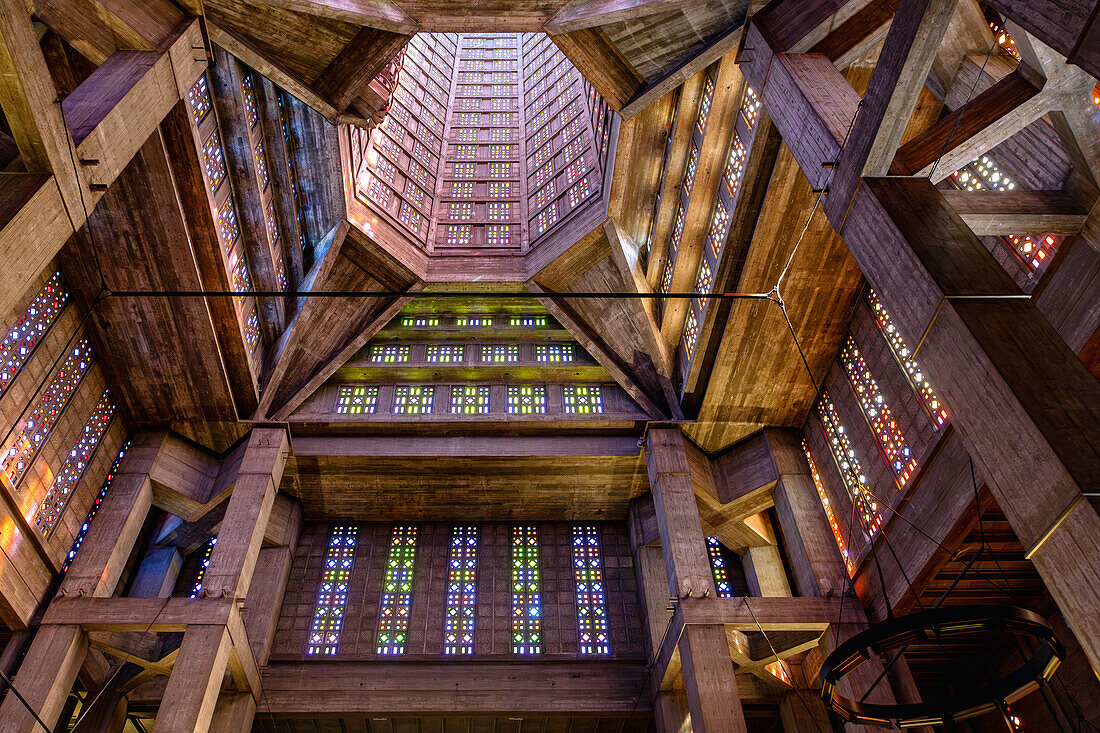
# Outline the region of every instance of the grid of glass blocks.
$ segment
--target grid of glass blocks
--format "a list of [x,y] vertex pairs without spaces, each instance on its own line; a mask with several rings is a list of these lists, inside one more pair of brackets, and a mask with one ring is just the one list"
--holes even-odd
[[201,553],[198,567],[196,577],[189,595],[190,598],[198,598],[202,591],[202,582],[206,571],[209,566],[212,553],[217,541],[217,537],[211,537],[201,548]]
[[854,573],[854,568],[849,556],[843,532],[832,508],[831,503],[825,491],[813,457],[805,440],[802,440],[802,446],[816,490],[827,517],[832,533],[850,576]]
[[68,301],[69,296],[62,286],[60,273],[55,272],[36,296],[15,325],[10,330],[0,346],[0,396],[4,393],[21,370],[39,342],[52,325]]
[[424,328],[437,327],[441,324],[438,316],[420,315],[415,316],[403,316],[401,322],[402,327]]
[[61,574],[66,573],[75,558],[95,516],[113,481],[130,446],[129,441],[123,445],[112,464],[98,493],[94,500],[86,518],[82,524],[72,545],[61,567]]
[[547,405],[546,394],[546,389],[544,385],[510,385],[507,389],[507,400],[506,409],[508,414],[517,414],[521,415],[532,414],[545,414]]
[[426,346],[426,361],[430,363],[455,363],[464,361],[465,351],[465,347],[461,344],[431,344]]
[[0,466],[13,486],[18,484],[44,444],[92,363],[93,354],[87,340],[81,340],[69,354],[43,392],[34,409],[23,423],[0,462]]
[[877,506],[877,500],[871,493],[866,483],[866,476],[845,429],[827,392],[822,390],[817,406],[817,411],[833,457],[845,485],[857,509],[866,536],[869,540],[876,535],[882,524],[882,518]]
[[490,410],[490,387],[483,385],[454,385],[451,389],[450,413],[464,415],[488,414]]
[[484,315],[461,315],[456,317],[455,322],[456,326],[461,327],[488,327],[492,325],[492,316]]
[[339,388],[334,411],[338,414],[374,414],[377,408],[378,398],[378,386],[346,385]]
[[474,653],[477,554],[478,530],[477,526],[464,525],[453,527],[451,538],[443,645],[444,655],[468,655]]
[[356,545],[357,527],[353,525],[337,525],[332,528],[326,553],[320,587],[312,621],[307,650],[308,655],[337,655],[351,571],[353,566]]
[[518,344],[485,344],[481,346],[481,362],[504,363],[516,362],[519,357],[519,348]]
[[382,592],[377,653],[384,655],[400,655],[405,652],[410,609],[412,601],[412,589],[416,550],[417,526],[395,526],[392,532]]
[[537,362],[556,363],[570,362],[574,361],[574,348],[572,344],[535,344],[535,357]]
[[912,357],[912,353],[881,301],[873,290],[868,289],[866,294],[867,302],[892,352],[906,374],[912,386],[937,427],[943,424],[949,415],[917,361]]
[[116,408],[109,395],[109,390],[105,390],[83,428],[76,443],[70,451],[65,462],[54,478],[35,516],[35,523],[42,535],[46,536],[53,530],[64,511],[91,458],[97,449],[114,415]]
[[512,595],[512,653],[523,655],[541,653],[541,594],[538,558],[538,543],[537,528],[533,526],[514,526],[512,533],[511,567]]
[[542,328],[547,326],[547,317],[544,315],[514,315],[509,318],[509,327]]
[[434,389],[433,385],[397,385],[394,391],[394,401],[393,410],[394,414],[404,414],[409,415],[428,414],[432,412]]
[[610,645],[605,592],[600,553],[598,528],[593,525],[573,526],[572,535],[572,550],[578,620],[579,648],[580,654],[610,654]]
[[602,399],[602,388],[597,385],[564,385],[563,390],[563,411],[567,414],[602,414],[604,410]]
[[371,354],[371,361],[374,363],[404,363],[408,361],[409,357],[409,345],[387,344],[372,345]]
[[707,536],[706,541],[717,597],[722,598],[729,598],[733,596],[732,586],[730,582],[726,565],[726,560],[717,537]]

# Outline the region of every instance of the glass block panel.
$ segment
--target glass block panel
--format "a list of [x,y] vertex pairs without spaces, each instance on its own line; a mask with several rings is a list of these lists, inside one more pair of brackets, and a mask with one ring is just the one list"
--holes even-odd
[[611,654],[605,592],[597,526],[591,525],[573,526],[572,535],[572,550],[578,620],[579,652],[585,655]]
[[515,655],[541,654],[541,590],[538,557],[538,539],[536,526],[514,526],[512,533],[511,568],[512,590],[512,650]]
[[395,526],[392,532],[382,592],[377,653],[383,655],[403,655],[406,648],[409,617],[412,601],[412,589],[416,550],[417,526]]
[[488,414],[490,410],[490,387],[486,385],[457,385],[451,387],[450,413],[456,415],[469,415]]
[[35,297],[17,322],[8,333],[0,345],[0,397],[5,393],[68,302],[69,295],[62,286],[60,273],[55,272]]
[[340,386],[334,408],[336,414],[374,414],[377,408],[378,396],[378,386],[352,385]]
[[434,387],[429,385],[398,385],[394,391],[394,405],[393,410],[394,414],[417,415],[432,413]]
[[306,653],[310,655],[337,655],[351,571],[353,566],[358,528],[354,525],[336,525],[331,531],[323,568],[323,573],[314,612]]
[[563,390],[563,411],[567,414],[599,414],[604,412],[602,398],[602,387],[595,385],[564,385]]
[[546,389],[544,385],[509,385],[507,389],[507,402],[506,409],[508,414],[524,415],[529,414],[546,414]]
[[443,650],[445,655],[469,655],[474,653],[474,639],[476,616],[476,587],[478,527],[467,525],[453,527],[451,537],[443,644]]

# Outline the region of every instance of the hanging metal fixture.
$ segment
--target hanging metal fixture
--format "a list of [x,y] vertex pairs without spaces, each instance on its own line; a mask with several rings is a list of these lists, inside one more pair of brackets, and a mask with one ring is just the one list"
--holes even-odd
[[[1057,639],[1051,626],[1038,614],[1019,607],[995,605],[966,605],[934,609],[911,614],[876,624],[839,645],[826,659],[819,673],[822,697],[834,712],[846,722],[886,728],[907,728],[932,725],[952,726],[955,722],[1001,709],[1038,689],[1041,683],[1051,679],[1065,655],[1065,648]],[[941,641],[974,634],[980,632],[1012,633],[1030,636],[1039,645],[1034,654],[1016,669],[987,685],[951,696],[918,703],[888,705],[859,702],[842,696],[834,690],[838,682],[873,656],[925,641]]]

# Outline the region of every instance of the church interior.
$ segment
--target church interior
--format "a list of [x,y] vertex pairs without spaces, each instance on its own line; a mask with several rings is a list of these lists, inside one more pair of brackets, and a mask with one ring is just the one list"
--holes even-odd
[[1100,726],[1100,3],[1078,0],[0,0],[0,733],[800,733],[887,730],[1086,733]]

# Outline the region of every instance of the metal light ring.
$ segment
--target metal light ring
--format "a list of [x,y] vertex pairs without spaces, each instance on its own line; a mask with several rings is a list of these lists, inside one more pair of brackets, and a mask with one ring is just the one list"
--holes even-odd
[[[1041,616],[1023,608],[994,605],[966,605],[919,612],[877,624],[845,641],[828,656],[819,673],[823,699],[838,716],[848,722],[886,728],[897,726],[902,728],[944,724],[990,712],[1003,702],[1011,703],[1037,689],[1039,682],[1052,676],[1065,655],[1064,646],[1057,640],[1052,629]],[[1032,635],[1039,643],[1038,651],[1018,668],[990,684],[976,690],[945,698],[918,703],[888,705],[857,702],[834,692],[837,682],[875,654],[899,648],[904,644],[925,639],[972,632],[977,630],[1012,631]]]

